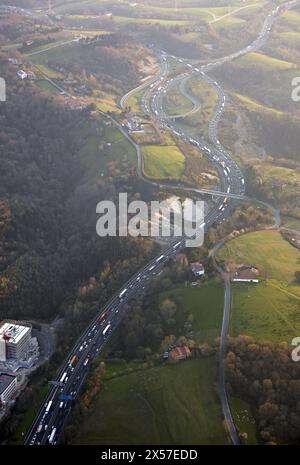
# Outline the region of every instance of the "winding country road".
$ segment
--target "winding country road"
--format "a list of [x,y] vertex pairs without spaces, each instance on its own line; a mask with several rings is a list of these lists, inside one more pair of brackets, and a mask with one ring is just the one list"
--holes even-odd
[[[239,444],[239,438],[234,424],[228,400],[226,389],[225,370],[224,361],[227,351],[227,336],[229,332],[230,315],[232,303],[232,291],[231,287],[230,274],[226,272],[217,263],[216,256],[221,247],[225,244],[226,240],[222,240],[211,249],[209,256],[213,259],[215,267],[221,276],[224,282],[224,298],[223,315],[221,333],[221,339],[223,343],[220,348],[218,373],[219,377],[219,392],[224,416],[233,444]],[[281,221],[280,212],[272,207],[268,204],[261,202],[264,206],[267,206],[273,210],[275,223],[269,228],[276,229],[280,228]]]

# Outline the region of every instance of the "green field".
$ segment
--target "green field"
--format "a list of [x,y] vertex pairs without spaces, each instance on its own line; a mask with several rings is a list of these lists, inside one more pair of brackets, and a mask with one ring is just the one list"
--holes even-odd
[[236,93],[231,93],[231,95],[238,99],[242,105],[252,112],[260,112],[267,113],[275,117],[284,117],[286,116],[284,112],[280,111],[268,106],[262,104],[247,96]]
[[124,22],[140,24],[145,24],[145,25],[149,24],[152,25],[159,24],[159,25],[168,27],[175,26],[185,26],[190,24],[190,21],[186,20],[182,20],[180,19],[176,20],[155,18],[151,19],[147,18],[138,18],[123,16],[114,16],[112,17],[112,21],[124,23]]
[[288,32],[283,32],[278,34],[278,35],[282,41],[289,45],[295,46],[299,45],[300,41],[300,32],[292,31],[286,31]]
[[233,419],[236,427],[240,433],[247,433],[248,437],[245,445],[256,445],[258,442],[256,436],[256,429],[255,420],[251,411],[250,405],[242,400],[232,396],[230,398],[230,406]]
[[292,338],[300,334],[300,285],[295,282],[294,275],[295,271],[299,269],[299,251],[282,238],[278,231],[264,231],[247,234],[229,242],[220,250],[217,259],[228,261],[233,260],[239,263],[252,264],[259,267],[262,277],[259,284],[233,283],[233,298],[230,327],[230,334],[234,336],[241,334],[247,334],[259,340],[285,341],[290,342]]
[[185,158],[181,151],[175,146],[147,146],[142,148],[143,158],[143,168],[145,176],[155,179],[179,179],[184,171],[185,165]]
[[212,282],[205,284],[200,287],[194,288],[180,288],[162,293],[160,297],[160,301],[169,298],[177,304],[177,312],[175,316],[176,321],[179,328],[183,327],[185,321],[189,319],[192,323],[193,337],[196,342],[202,343],[204,342],[213,343],[220,334],[223,311],[223,297],[224,291],[222,285]]
[[197,16],[202,16],[211,18],[221,16],[227,13],[227,8],[225,7],[185,7],[181,5],[181,8],[159,7],[154,7],[152,6],[148,8],[148,12],[154,11],[158,14],[175,14],[179,16],[181,15],[194,17]]
[[130,110],[133,112],[137,113],[141,111],[140,104],[141,99],[142,97],[145,93],[145,89],[143,89],[139,91],[129,96],[129,97],[126,101],[126,107],[130,107]]
[[[294,285],[294,272],[299,269],[299,261],[300,255],[298,251],[286,241],[282,237],[280,233],[276,231],[260,231],[255,233],[246,234],[226,243],[219,252],[217,258],[223,260],[227,260],[232,257],[239,263],[247,263],[253,264],[261,268],[265,276],[276,280],[284,285]],[[300,298],[300,285],[298,292]]]
[[226,16],[223,18],[213,23],[210,25],[218,29],[227,28],[232,28],[242,26],[247,22],[243,19],[232,15],[233,16]]
[[300,305],[300,297],[295,294],[291,288],[284,287],[274,280],[263,281],[257,285],[239,284],[237,283],[233,285],[233,297],[230,327],[230,335],[235,336],[246,334],[252,336],[258,340],[269,340],[288,343],[300,333],[300,317],[299,313]]
[[180,91],[179,84],[175,84],[170,90],[167,94],[165,98],[164,103],[165,110],[168,115],[181,115],[191,111],[194,107],[193,103],[184,96]]
[[254,1],[252,5],[251,4],[246,7],[248,8],[245,8],[235,13],[235,15],[239,17],[244,19],[248,19],[250,15],[252,15],[262,9],[267,2],[268,1],[264,1],[256,2]]
[[109,173],[109,166],[110,162],[118,162],[117,169],[120,173],[124,171],[125,165],[136,166],[137,163],[135,150],[128,140],[124,137],[118,129],[111,127],[106,127],[103,136],[94,135],[89,137],[80,154],[82,162],[86,169],[86,178],[97,176],[105,175]]
[[[125,15],[112,15],[110,19],[110,25],[115,23],[119,23],[121,24],[126,23],[143,25],[153,25],[158,24],[161,26],[169,27],[180,26],[185,26],[189,25],[192,21],[179,18],[177,19],[152,18],[144,17],[136,17],[124,14]],[[104,19],[103,15],[71,15],[66,16],[66,20],[69,26],[82,27],[87,28],[88,31],[89,24],[95,24],[96,19]]]
[[37,80],[36,83],[37,87],[43,91],[50,93],[52,95],[57,95],[59,94],[59,90],[56,87],[46,80],[42,79],[43,80]]
[[115,378],[105,382],[103,390],[97,398],[92,410],[83,419],[81,428],[76,444],[124,444],[128,445],[149,444],[167,444],[171,445],[190,444],[227,444],[228,440],[222,424],[222,414],[219,402],[213,388],[215,372],[215,365],[209,357],[204,359],[186,361],[174,366],[169,365],[151,368]]
[[254,52],[246,55],[236,61],[244,66],[252,67],[253,66],[261,66],[267,68],[275,68],[281,70],[296,68],[297,66],[293,63],[275,58],[258,52]]
[[300,13],[295,11],[287,11],[283,13],[282,18],[288,22],[288,23],[292,23],[296,26],[300,26]]
[[218,101],[218,95],[216,91],[209,84],[202,80],[197,77],[193,77],[188,81],[187,85],[187,89],[189,93],[190,93],[198,99],[200,103],[200,108],[196,113],[186,117],[183,121],[180,122],[180,125],[184,130],[188,130],[191,134],[199,134],[199,132],[204,133],[207,131],[208,125]]
[[264,184],[268,189],[273,190],[273,183],[280,182],[283,187],[274,192],[274,197],[278,198],[281,200],[294,198],[300,196],[300,173],[293,169],[282,167],[266,164],[260,164],[257,166],[257,170]]
[[58,46],[54,47],[54,46],[45,52],[34,55],[29,56],[30,61],[36,65],[46,65],[47,67],[48,62],[54,62],[63,67],[65,60],[77,57],[80,52],[80,47],[76,43],[71,43],[62,46]]
[[49,67],[44,64],[36,64],[35,66],[45,75],[50,79],[60,79],[64,77],[65,76],[61,73]]
[[117,107],[112,105],[113,102],[110,102],[106,100],[103,100],[105,101],[96,104],[97,109],[101,111],[107,113],[105,112],[120,113],[120,109]]

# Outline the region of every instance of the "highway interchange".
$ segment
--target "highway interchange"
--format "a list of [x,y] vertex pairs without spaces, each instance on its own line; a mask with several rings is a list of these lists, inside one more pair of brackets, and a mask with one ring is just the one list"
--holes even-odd
[[[239,167],[222,146],[218,138],[217,127],[226,103],[226,96],[220,85],[206,73],[244,54],[257,50],[264,44],[275,20],[283,8],[291,8],[296,5],[298,0],[294,0],[276,8],[268,14],[258,38],[251,44],[240,51],[201,66],[196,67],[182,58],[171,56],[160,50],[162,66],[160,74],[125,96],[120,103],[124,106],[129,95],[146,88],[142,103],[144,112],[159,120],[162,125],[169,128],[177,136],[201,150],[217,170],[220,178],[220,191],[204,191],[200,189],[185,188],[196,193],[209,193],[217,196],[212,209],[208,212],[202,227],[206,230],[216,223],[225,221],[239,201],[244,198],[245,186],[243,175]],[[101,310],[78,340],[64,361],[32,425],[25,438],[25,444],[29,445],[58,444],[74,400],[89,373],[92,360],[99,355],[126,314],[125,304],[145,290],[148,282],[159,274],[164,264],[177,253],[185,248],[185,239],[174,238],[158,257],[153,258],[149,263],[131,277]],[[170,118],[164,111],[164,97],[173,86],[193,76],[199,76],[215,88],[219,97],[219,102],[209,125],[209,141],[205,141],[202,136],[192,137],[182,131],[174,118]],[[238,438],[231,416],[226,396],[224,376],[221,371],[220,382],[220,394],[224,415],[229,425],[230,435],[233,443],[238,444]],[[174,60],[186,65],[186,72],[172,78],[167,78],[170,60]],[[225,354],[229,315],[224,315],[221,338],[221,354]],[[131,140],[137,151],[140,168],[141,166],[139,147]],[[129,134],[117,123],[124,134],[130,140]],[[142,176],[141,167],[138,175]]]

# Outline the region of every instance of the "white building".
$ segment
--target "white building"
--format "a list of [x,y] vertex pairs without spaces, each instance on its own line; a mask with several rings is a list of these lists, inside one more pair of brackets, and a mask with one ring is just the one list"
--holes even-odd
[[193,262],[195,263],[191,263],[190,266],[191,270],[196,277],[199,277],[204,275],[205,274],[205,270],[203,265],[202,264],[198,262]]
[[17,73],[17,76],[21,79],[23,80],[28,78],[28,74],[24,71],[23,70],[19,70]]
[[0,328],[0,361],[4,362],[11,359],[18,360],[23,360],[26,356],[29,350],[31,342],[31,328],[29,327],[16,324],[14,323],[4,322]]
[[12,375],[6,374],[1,374],[0,372],[0,404],[5,404],[10,400],[17,389],[17,377]]

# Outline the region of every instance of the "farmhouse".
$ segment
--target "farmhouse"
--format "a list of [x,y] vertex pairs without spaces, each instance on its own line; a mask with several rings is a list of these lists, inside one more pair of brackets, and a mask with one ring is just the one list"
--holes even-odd
[[28,78],[28,74],[23,70],[19,70],[17,73],[17,76],[21,79],[23,80]]
[[251,265],[247,266],[248,265],[241,265],[234,274],[232,280],[234,282],[240,282],[257,283],[259,282],[258,278],[257,278],[259,274],[259,271],[255,266]]
[[191,352],[188,346],[183,346],[181,347],[176,347],[170,351],[169,356],[169,360],[177,361],[184,360],[190,357],[191,356]]
[[205,274],[205,270],[203,265],[202,264],[198,262],[193,262],[195,263],[191,263],[190,266],[191,270],[195,276],[203,276]]
[[129,131],[132,132],[145,132],[144,129],[142,122],[139,118],[135,117],[131,117],[126,121],[126,125]]

